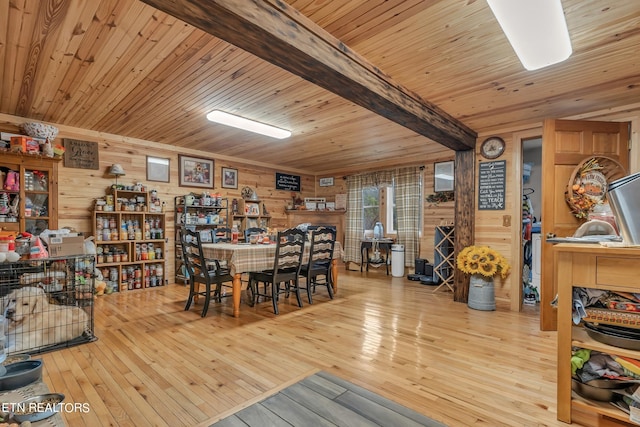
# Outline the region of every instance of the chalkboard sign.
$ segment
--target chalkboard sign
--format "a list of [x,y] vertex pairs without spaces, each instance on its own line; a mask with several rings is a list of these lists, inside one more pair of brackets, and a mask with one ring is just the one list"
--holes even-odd
[[70,139],[63,139],[65,151],[64,156],[64,166],[66,167],[86,169],[99,169],[99,155],[98,144],[97,142],[85,141]]
[[506,160],[501,161],[481,162],[479,168],[478,210],[505,210],[505,204],[506,170]]
[[276,189],[281,190],[285,190],[299,192],[301,187],[301,177],[297,175],[293,175],[281,173],[276,172],[275,177],[275,185]]

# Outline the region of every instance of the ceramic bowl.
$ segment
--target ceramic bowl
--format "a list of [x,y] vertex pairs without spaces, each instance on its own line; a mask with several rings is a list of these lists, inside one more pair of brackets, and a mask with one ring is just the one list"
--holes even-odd
[[13,390],[30,384],[42,378],[42,371],[43,361],[39,359],[35,360],[26,360],[6,365],[6,373],[0,377],[0,391]]
[[58,133],[58,128],[54,126],[42,123],[32,122],[20,124],[20,130],[29,136],[36,138],[48,139],[50,143],[55,139]]

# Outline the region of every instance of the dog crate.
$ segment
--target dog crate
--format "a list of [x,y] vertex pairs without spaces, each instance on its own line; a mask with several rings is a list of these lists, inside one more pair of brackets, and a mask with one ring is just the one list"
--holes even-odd
[[37,354],[95,341],[94,328],[95,259],[93,255],[78,255],[55,258],[32,259],[15,262],[0,263],[0,294],[3,314],[6,319],[5,335],[8,354]]

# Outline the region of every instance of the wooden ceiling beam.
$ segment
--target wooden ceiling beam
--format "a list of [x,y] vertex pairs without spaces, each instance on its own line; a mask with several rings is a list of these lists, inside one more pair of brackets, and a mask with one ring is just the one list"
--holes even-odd
[[392,79],[320,27],[284,2],[275,0],[141,0],[153,7],[261,58],[348,100],[449,148],[458,151],[475,148],[476,132],[442,110],[396,83]]

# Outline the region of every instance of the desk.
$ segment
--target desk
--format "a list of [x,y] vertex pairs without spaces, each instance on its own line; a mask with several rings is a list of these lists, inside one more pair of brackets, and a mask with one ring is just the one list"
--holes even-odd
[[[361,260],[360,271],[363,272],[363,267],[366,263],[366,271],[369,271],[369,264],[379,264],[384,263],[386,266],[386,274],[389,275],[390,254],[391,248],[394,242],[392,239],[365,239],[361,241]],[[380,262],[373,262],[378,260],[369,257],[369,249],[374,249],[377,245],[379,251],[384,251],[384,255],[380,254]]]
[[[241,296],[241,278],[242,274],[254,271],[260,271],[272,268],[274,263],[276,248],[277,244],[254,244],[208,243],[202,245],[205,257],[222,261],[226,261],[231,273],[233,276],[233,313],[234,317],[239,317]],[[342,258],[343,250],[341,244],[336,241],[334,251],[334,255],[332,263],[333,292],[337,295],[338,287],[338,275],[337,260]],[[303,256],[303,264],[308,262],[310,244],[305,244],[305,250]]]

